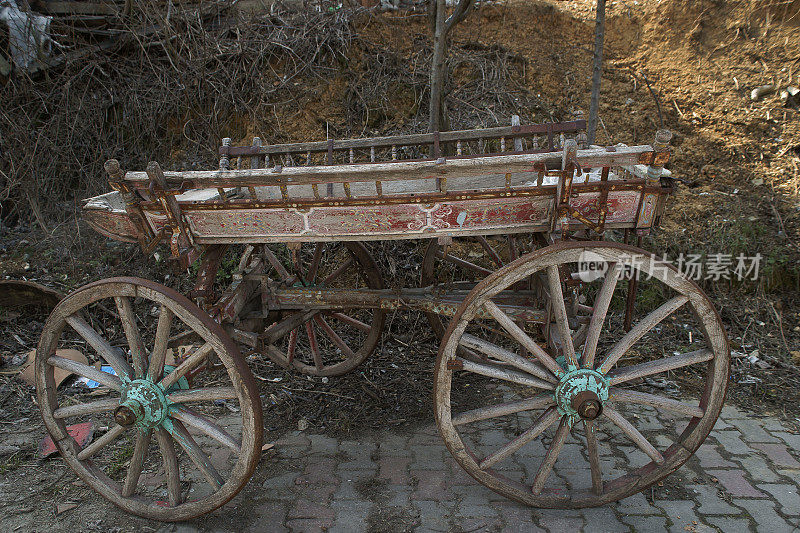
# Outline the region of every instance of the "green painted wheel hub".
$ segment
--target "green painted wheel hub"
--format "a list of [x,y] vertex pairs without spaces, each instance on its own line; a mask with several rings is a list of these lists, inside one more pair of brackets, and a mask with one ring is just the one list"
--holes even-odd
[[608,399],[610,380],[601,373],[591,369],[579,368],[570,368],[561,378],[555,390],[555,398],[557,407],[560,413],[569,417],[572,424],[581,419],[593,420],[600,415],[604,402]]
[[122,386],[120,406],[116,410],[114,416],[117,423],[124,426],[136,426],[142,429],[153,428],[161,424],[168,416],[170,403],[161,387],[147,378],[132,380]]

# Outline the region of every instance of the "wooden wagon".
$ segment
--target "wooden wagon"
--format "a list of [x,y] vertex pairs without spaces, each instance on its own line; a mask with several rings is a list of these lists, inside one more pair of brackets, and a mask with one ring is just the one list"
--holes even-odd
[[[165,172],[154,162],[143,172],[122,172],[115,159],[105,165],[114,191],[86,201],[83,216],[101,235],[138,244],[148,256],[162,243],[168,244],[179,271],[192,270],[197,278],[187,297],[159,283],[133,277],[105,279],[75,290],[59,304],[46,322],[36,357],[37,393],[45,424],[69,466],[91,487],[126,511],[164,521],[184,520],[217,509],[245,485],[261,458],[263,434],[262,401],[241,349],[286,368],[316,376],[334,376],[356,368],[376,348],[389,310],[423,310],[441,341],[435,364],[434,396],[436,421],[449,452],[472,477],[502,495],[533,506],[564,508],[602,505],[644,489],[679,467],[697,449],[712,428],[722,406],[729,369],[729,349],[721,320],[706,295],[672,265],[626,242],[640,238],[658,225],[673,182],[664,166],[670,158],[669,132],[659,131],[652,146],[584,146],[583,121],[440,133],[275,145],[234,146],[224,139],[219,170]],[[365,240],[428,239],[418,288],[388,288]],[[675,418],[679,437],[652,442],[637,425],[647,418],[626,416],[630,407],[661,410]],[[694,402],[673,397],[655,382],[669,375],[694,375],[697,393]],[[106,431],[82,448],[67,430],[71,423],[110,420]],[[603,442],[616,437],[636,445],[623,470],[610,465]],[[52,376],[56,367],[70,371],[99,388],[57,390]],[[494,447],[479,439],[483,427],[501,422],[507,439]],[[91,347],[87,365],[58,356],[57,349],[68,346]],[[552,473],[569,447],[568,475],[557,484]]]

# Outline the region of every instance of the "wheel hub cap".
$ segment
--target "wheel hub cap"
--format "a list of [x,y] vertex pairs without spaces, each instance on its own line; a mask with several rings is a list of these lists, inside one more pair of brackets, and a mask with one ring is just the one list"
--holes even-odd
[[591,369],[576,369],[572,368],[562,376],[555,390],[555,398],[557,407],[560,413],[569,417],[572,423],[580,419],[594,420],[601,414],[604,402],[608,399],[610,380],[601,373]]
[[120,406],[116,410],[114,414],[115,422],[126,427],[135,425],[143,429],[156,427],[165,420],[169,412],[170,403],[161,387],[148,379],[138,379],[129,382],[122,390]]

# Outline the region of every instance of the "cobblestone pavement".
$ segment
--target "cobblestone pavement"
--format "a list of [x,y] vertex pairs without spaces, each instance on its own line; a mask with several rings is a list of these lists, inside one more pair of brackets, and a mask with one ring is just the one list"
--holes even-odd
[[[546,510],[529,508],[505,499],[474,481],[451,459],[433,424],[403,434],[388,432],[367,436],[358,441],[338,440],[321,435],[293,432],[277,442],[275,455],[262,463],[258,475],[235,501],[215,514],[190,524],[163,527],[162,531],[230,530],[263,531],[580,531],[617,532],[700,531],[763,531],[774,533],[797,531],[800,524],[800,437],[774,418],[759,418],[727,405],[711,435],[692,459],[660,484],[610,506],[580,510]],[[639,427],[657,443],[678,431],[653,410],[639,409]],[[609,457],[617,462],[642,460],[643,453],[614,438]],[[571,475],[589,476],[587,462],[572,472],[558,463],[555,472],[559,481],[567,484]],[[486,439],[503,438],[502,432],[483,429]]]

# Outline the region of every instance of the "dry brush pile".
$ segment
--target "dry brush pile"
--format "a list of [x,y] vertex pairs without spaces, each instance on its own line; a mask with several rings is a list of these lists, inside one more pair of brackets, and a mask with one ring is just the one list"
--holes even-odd
[[[365,8],[324,4],[298,12],[276,4],[270,12],[244,13],[230,9],[230,0],[176,5],[167,10],[160,1],[141,2],[129,17],[110,20],[113,38],[98,39],[96,35],[71,34],[54,58],[57,65],[33,75],[19,72],[0,82],[0,214],[8,226],[20,216],[39,219],[41,226],[73,213],[80,199],[108,190],[102,164],[109,157],[119,158],[125,168],[141,168],[154,159],[178,168],[213,167],[216,163],[216,149],[222,136],[238,141],[257,134],[270,143],[313,139],[424,131],[427,126],[428,85],[431,56],[429,36],[416,32],[411,53],[364,31],[368,25],[391,24]],[[525,61],[503,48],[464,42],[452,45],[450,59],[453,77],[449,100],[452,128],[463,128],[507,124],[512,113],[537,114],[542,121],[563,117],[525,89]]]

